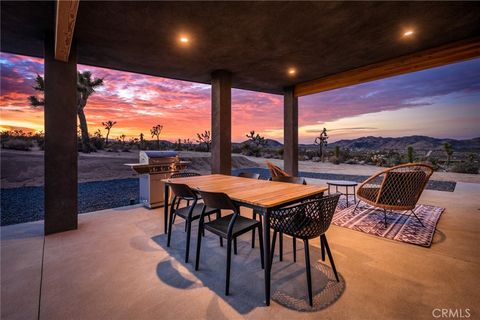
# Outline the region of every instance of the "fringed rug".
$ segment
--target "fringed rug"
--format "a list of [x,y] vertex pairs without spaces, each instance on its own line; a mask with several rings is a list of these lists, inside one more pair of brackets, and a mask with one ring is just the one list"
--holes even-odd
[[424,227],[420,224],[416,217],[411,214],[411,211],[387,211],[387,225],[385,228],[384,219],[384,213],[382,209],[372,207],[362,201],[355,211],[355,204],[350,203],[350,207],[346,207],[345,200],[342,199],[337,207],[337,210],[332,221],[333,224],[339,226],[385,238],[430,248],[437,224],[441,215],[445,209],[434,206],[418,204],[415,209],[415,213],[420,219],[424,225]]

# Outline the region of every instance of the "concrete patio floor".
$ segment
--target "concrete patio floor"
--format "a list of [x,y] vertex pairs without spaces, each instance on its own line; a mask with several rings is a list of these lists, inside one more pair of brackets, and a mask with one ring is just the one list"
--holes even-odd
[[[261,319],[433,319],[432,312],[435,308],[470,309],[471,319],[480,318],[480,251],[478,247],[480,240],[480,184],[459,183],[454,193],[425,190],[420,202],[447,208],[438,224],[432,247],[426,248],[383,239],[333,225],[327,233],[337,268],[346,280],[346,290],[337,302],[323,310],[311,313],[291,311],[273,301],[270,307],[258,307],[245,314],[241,314],[215,292],[204,286],[182,289],[170,286],[157,276],[157,267],[160,261],[170,260],[179,273],[190,279],[197,278],[182,263],[174,259],[150,238],[163,233],[163,209],[149,210],[139,206],[119,208],[79,215],[79,230],[42,237],[42,222],[14,225],[1,228],[1,319]],[[318,180],[309,182],[324,183]]]

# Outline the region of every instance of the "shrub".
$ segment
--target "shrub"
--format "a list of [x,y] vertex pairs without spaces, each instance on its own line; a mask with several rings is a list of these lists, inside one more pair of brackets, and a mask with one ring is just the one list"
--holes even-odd
[[478,163],[470,162],[462,162],[454,165],[451,170],[453,172],[459,173],[478,174],[479,172],[479,167]]
[[407,159],[409,163],[413,163],[414,162],[415,154],[414,148],[412,146],[408,146],[407,151]]
[[340,164],[340,158],[336,156],[331,156],[330,158],[329,156],[329,161],[334,164],[338,164],[336,165]]
[[283,158],[284,150],[283,146],[282,148],[278,149],[278,151],[277,151],[279,156]]
[[345,161],[345,164],[358,164],[359,162],[357,160],[353,159],[349,159]]
[[91,139],[91,143],[95,150],[103,150],[105,145],[105,140],[103,138],[93,137]]
[[242,152],[242,148],[241,147],[237,145],[233,145],[232,148],[232,153],[236,154],[240,154]]
[[21,139],[14,138],[6,141],[2,143],[2,147],[6,149],[20,150],[23,151],[30,151],[31,147],[33,147],[33,143],[30,141],[25,140]]

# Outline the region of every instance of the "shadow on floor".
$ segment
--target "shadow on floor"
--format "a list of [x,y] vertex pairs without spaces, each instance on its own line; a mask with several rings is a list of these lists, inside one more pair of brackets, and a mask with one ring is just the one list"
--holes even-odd
[[11,240],[28,239],[26,238],[44,237],[44,222],[35,222],[33,223],[25,223],[1,227],[0,231],[1,239],[2,241]]
[[[183,231],[183,223],[175,226],[172,235],[171,247],[166,246],[167,236],[163,234],[152,237],[152,240],[169,253],[172,258],[168,258],[159,262],[157,266],[157,276],[161,281],[170,286],[181,289],[192,289],[205,286],[209,288],[241,314],[246,314],[259,307],[265,307],[264,300],[264,272],[261,268],[258,241],[255,249],[251,249],[251,233],[246,234],[238,239],[238,255],[232,255],[232,264],[230,284],[230,296],[225,296],[226,247],[220,247],[218,238],[207,232],[206,236],[202,241],[202,246],[199,271],[194,271],[195,251],[196,247],[197,225],[192,228],[192,238],[189,263],[185,264],[184,259],[186,235]],[[306,276],[304,263],[303,246],[298,242],[297,262],[293,264],[292,241],[284,241],[284,262],[279,262],[276,255],[272,269],[271,295],[273,300],[290,309],[301,311],[318,311],[334,303],[341,295],[345,289],[345,282],[343,278],[337,283],[330,267],[323,263],[315,262],[321,256],[318,248],[311,246],[310,252],[312,261],[312,279],[314,298],[314,304],[313,308],[308,305]],[[189,272],[180,272],[181,268]]]

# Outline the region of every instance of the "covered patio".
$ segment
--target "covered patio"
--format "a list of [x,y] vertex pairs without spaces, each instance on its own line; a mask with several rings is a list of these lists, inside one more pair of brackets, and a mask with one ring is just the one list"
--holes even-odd
[[[150,210],[138,206],[113,209],[78,216],[76,75],[77,63],[188,81],[211,84],[212,173],[231,175],[231,89],[235,88],[284,95],[284,170],[292,176],[298,175],[298,98],[302,96],[475,58],[480,56],[480,6],[476,3],[402,3],[242,2],[229,3],[201,2],[15,2],[3,1],[1,5],[2,51],[45,58],[45,221],[2,227],[2,319],[40,318],[44,319],[145,318],[318,318],[432,318],[434,309],[468,309],[477,314],[480,256],[475,246],[479,240],[476,196],[480,190],[473,184],[459,183],[453,193],[426,191],[420,201],[445,208],[431,248],[422,248],[382,239],[334,226],[328,231],[338,269],[346,283],[346,288],[333,304],[314,313],[298,313],[274,301],[270,306],[237,303],[234,295],[226,298],[162,246],[164,221],[162,209]],[[326,181],[312,179],[309,183],[324,186]]]
[[[328,234],[337,267],[346,284],[345,291],[335,303],[317,312],[301,312],[287,308],[273,300],[268,308],[260,300],[256,306],[240,303],[245,300],[242,296],[252,292],[233,285],[231,296],[225,297],[222,290],[217,292],[211,281],[194,272],[183,260],[183,246],[176,244],[168,250],[164,250],[163,219],[162,208],[151,210],[138,206],[113,209],[79,215],[79,230],[43,236],[43,223],[29,223],[2,227],[2,318],[9,319],[94,319],[102,318],[119,319],[241,319],[316,319],[320,317],[328,319],[432,319],[434,309],[470,310],[473,319],[478,315],[480,255],[476,245],[480,240],[478,230],[479,220],[476,196],[480,191],[478,184],[458,183],[454,193],[425,190],[420,202],[448,208],[438,224],[432,247],[426,248],[388,240],[333,225]],[[284,263],[275,258],[274,268],[294,265],[291,252],[285,252]],[[239,248],[238,264],[249,254],[247,238]],[[239,280],[249,283],[250,275],[237,268]],[[223,284],[223,269],[209,268],[199,273],[216,270],[220,275],[219,282]],[[299,290],[305,291],[304,274],[300,274]],[[319,249],[312,251],[312,260],[320,260]],[[172,254],[175,248],[182,252],[179,257]],[[299,261],[303,259],[302,249],[298,248]],[[321,185],[326,182],[308,180]],[[313,241],[312,246],[318,246],[318,241]]]

